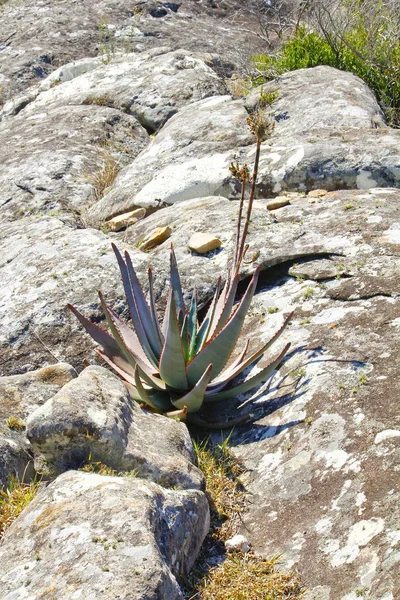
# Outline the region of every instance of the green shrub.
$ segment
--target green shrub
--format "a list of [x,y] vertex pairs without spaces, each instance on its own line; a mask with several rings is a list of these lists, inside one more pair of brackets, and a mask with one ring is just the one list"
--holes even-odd
[[[366,12],[363,0],[342,1],[341,21],[338,16],[324,23],[321,15],[313,30],[307,25],[298,26],[292,38],[284,42],[279,53],[273,56],[262,54],[251,58],[257,72],[252,81],[255,85],[259,85],[289,71],[322,65],[326,65],[358,75],[374,91],[389,122],[396,126],[400,126],[400,41],[397,27],[392,26],[396,15],[385,14],[386,4],[381,0]],[[342,16],[345,12],[347,19]]]

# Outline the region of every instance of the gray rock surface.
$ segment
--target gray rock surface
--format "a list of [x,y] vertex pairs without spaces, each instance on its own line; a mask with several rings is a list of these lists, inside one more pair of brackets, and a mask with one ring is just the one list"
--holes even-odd
[[71,365],[64,363],[52,364],[40,369],[17,375],[13,375],[0,378],[0,419],[6,421],[9,416],[17,416],[23,419],[27,418],[30,414],[60,390],[65,385],[78,376],[75,370]]
[[55,216],[83,213],[94,200],[93,191],[93,175],[104,167],[106,157],[110,157],[122,166],[144,148],[149,136],[134,118],[108,106],[66,106],[61,105],[41,109],[28,115],[23,111],[10,120],[0,121],[0,212],[2,219],[16,220],[24,216],[48,214]]
[[[225,93],[225,86],[216,73],[201,60],[201,55],[179,50],[172,52],[166,46],[139,54],[126,54],[118,55],[105,64],[100,62],[98,66],[81,74],[76,70],[76,76],[55,86],[60,81],[57,72],[50,77],[50,84],[37,88],[37,95],[23,110],[25,115],[32,115],[55,106],[88,104],[103,105],[120,110],[136,117],[147,130],[154,131],[160,127],[185,104],[210,96]],[[6,117],[12,111],[14,101],[10,100],[3,108]]]
[[[254,90],[246,100],[246,106],[250,111],[258,107],[261,91],[267,93],[277,90],[279,94],[271,107],[271,114],[275,117],[276,126],[270,140],[264,143],[261,155],[260,172],[258,188],[261,195],[277,194],[287,190],[306,191],[323,187],[328,190],[398,186],[400,182],[400,166],[398,154],[399,136],[398,131],[387,127],[381,110],[374,95],[362,80],[350,73],[342,72],[327,66],[320,66],[312,69],[304,69],[285,74],[277,79]],[[248,161],[255,155],[253,149],[248,155]]]
[[250,112],[259,107],[261,98],[277,90],[278,96],[272,105],[273,113],[278,123],[277,128],[280,136],[295,136],[302,134],[307,135],[312,129],[338,128],[343,126],[347,128],[379,128],[386,127],[385,119],[374,94],[362,80],[351,73],[340,71],[328,66],[320,66],[310,69],[301,69],[283,74],[273,81],[252,90],[246,98],[245,105]]
[[199,488],[204,485],[202,472],[195,466],[195,455],[190,437],[185,425],[168,418],[143,411],[130,397],[127,389],[119,377],[100,366],[89,366],[77,378],[66,385],[52,398],[30,415],[27,424],[27,436],[31,443],[38,468],[42,467],[53,476],[71,468],[78,468],[88,461],[99,462],[119,471],[134,471],[137,476],[150,479],[166,487],[185,488]]
[[241,100],[232,100],[230,96],[214,96],[187,105],[168,121],[143,152],[124,169],[119,174],[109,193],[92,207],[89,212],[89,218],[93,218],[96,223],[101,222],[118,213],[127,211],[136,206],[157,207],[209,195],[220,195],[229,196],[232,192],[229,170],[230,163],[237,157],[239,147],[247,147],[255,140],[248,130],[246,123],[248,115]]
[[166,490],[152,483],[139,479],[114,477],[71,471],[64,474],[40,493],[6,533],[0,548],[1,571],[0,582],[2,600],[37,599],[49,596],[67,600],[81,596],[87,600],[125,598],[135,600],[179,600],[184,598],[176,578],[187,575],[195,560],[209,525],[209,512],[207,499],[203,493],[196,490],[184,491]]
[[[0,439],[0,488],[6,485],[13,474],[19,481],[29,481],[34,475],[32,450],[25,436],[24,427],[27,416],[52,396],[64,385],[76,376],[76,372],[70,365],[61,363],[54,365],[50,365],[41,369],[19,375],[0,377],[0,424],[1,428]],[[13,422],[8,419],[14,419],[14,427]]]
[[[182,48],[210,53],[210,62],[226,76],[230,74],[237,63],[245,65],[251,53],[262,48],[262,42],[251,30],[257,31],[258,25],[257,20],[245,12],[241,0],[218,3],[205,0],[182,0],[176,12],[164,7],[165,3],[154,1],[129,5],[122,4],[116,0],[105,0],[80,2],[67,0],[43,0],[39,6],[36,0],[27,0],[22,4],[14,0],[9,0],[1,5],[0,34],[0,82],[3,102],[34,83],[43,80],[47,75],[66,63],[86,57],[100,57],[105,63],[117,52],[133,52],[140,53],[153,48],[167,45],[174,49]],[[159,18],[152,15],[160,8],[163,15]]]
[[[400,593],[399,566],[399,532],[398,528],[400,435],[398,372],[400,368],[398,350],[400,339],[400,245],[397,200],[393,206],[395,213],[387,212],[391,196],[398,199],[398,191],[372,190],[368,193],[340,192],[329,194],[310,206],[308,198],[291,199],[292,205],[279,210],[286,222],[299,222],[311,208],[314,213],[314,223],[323,223],[328,237],[327,207],[337,214],[337,241],[342,240],[341,255],[331,256],[329,260],[307,257],[296,266],[275,271],[274,277],[267,280],[253,302],[252,319],[245,332],[252,341],[266,339],[290,309],[296,312],[284,338],[292,343],[291,354],[272,382],[257,393],[255,406],[264,407],[265,415],[252,426],[235,431],[231,439],[235,452],[247,469],[244,481],[252,499],[244,519],[242,532],[257,551],[265,555],[280,554],[283,567],[298,569],[308,589],[307,600],[354,600],[363,594],[376,600],[397,599]],[[348,223],[339,225],[344,215]]]

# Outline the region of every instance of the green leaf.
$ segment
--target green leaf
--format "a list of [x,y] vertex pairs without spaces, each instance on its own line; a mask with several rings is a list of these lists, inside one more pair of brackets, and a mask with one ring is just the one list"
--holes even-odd
[[194,385],[198,380],[208,365],[213,363],[213,378],[217,377],[224,367],[233,351],[239,337],[247,311],[249,307],[256,288],[260,268],[257,268],[249,285],[236,311],[221,331],[213,338],[206,345],[187,366],[189,384]]
[[217,305],[213,321],[210,325],[210,329],[207,338],[208,339],[217,334],[224,326],[230,318],[233,308],[239,280],[238,274],[231,281],[227,280],[225,287],[221,295]]
[[170,289],[165,319],[165,343],[161,355],[159,365],[159,370],[161,378],[165,381],[168,386],[178,390],[188,390],[188,384],[185,361],[183,352],[179,326],[177,319],[175,300],[175,296],[172,289]]
[[192,358],[201,350],[207,340],[208,335],[212,321],[214,317],[218,301],[219,301],[221,289],[221,277],[219,277],[217,282],[216,289],[208,310],[204,319],[199,329],[197,334],[196,345],[194,350],[192,354]]
[[148,269],[149,291],[150,307],[153,321],[160,341],[161,347],[164,343],[164,338],[162,334],[157,313],[155,300],[153,280],[152,271],[151,267]]
[[197,329],[198,325],[197,320],[197,310],[196,291],[196,287],[194,287],[191,303],[190,309],[188,315],[188,323],[189,345],[189,349],[188,356],[187,360],[191,360],[195,353],[197,334]]
[[286,327],[286,326],[293,315],[292,311],[285,319],[282,325],[263,346],[244,361],[237,361],[224,371],[218,379],[213,381],[213,385],[225,387],[230,380],[239,375],[242,371],[248,367],[271,347],[274,342],[278,339]]
[[158,361],[158,353],[156,358],[140,317],[138,311],[134,295],[129,276],[127,267],[118,249],[114,243],[112,246],[118,262],[120,270],[131,317],[135,331],[140,342],[151,363],[156,366]]
[[141,399],[144,403],[157,410],[163,412],[172,408],[169,398],[167,394],[158,392],[155,394],[150,395],[141,382],[140,371],[138,367],[135,370],[134,379],[135,377],[135,387]]
[[197,412],[201,407],[203,403],[204,399],[205,392],[211,376],[212,369],[212,365],[210,364],[200,379],[194,387],[184,396],[177,400],[171,399],[172,404],[177,408],[182,409],[187,408],[187,412],[190,413]]
[[129,254],[126,250],[125,255],[125,259],[134,297],[135,302],[137,309],[138,315],[141,321],[148,340],[152,350],[157,357],[159,357],[162,349],[162,341],[159,334],[159,325],[153,321],[153,314],[148,304],[142,288],[135,271]]
[[290,343],[288,343],[279,354],[279,355],[270,362],[267,366],[254,376],[241,384],[227,390],[209,396],[205,396],[204,400],[206,403],[210,403],[234,397],[244,393],[250,390],[260,383],[266,380],[279,365],[290,347]]
[[180,277],[178,270],[177,265],[176,259],[172,244],[171,243],[170,260],[170,284],[175,296],[175,304],[178,316],[179,311],[182,311],[182,316],[186,313],[186,309],[184,301]]

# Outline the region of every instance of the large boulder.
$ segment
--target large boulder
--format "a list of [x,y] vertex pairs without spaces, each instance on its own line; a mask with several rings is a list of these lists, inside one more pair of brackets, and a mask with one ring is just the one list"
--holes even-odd
[[89,217],[98,223],[120,212],[125,212],[136,206],[159,208],[165,204],[170,204],[209,195],[220,195],[229,196],[232,192],[229,170],[230,163],[238,156],[238,149],[248,146],[255,140],[248,130],[246,123],[248,115],[241,100],[234,100],[229,96],[215,96],[188,104],[169,120],[157,134],[146,149],[121,172],[109,192],[89,210]]
[[[246,106],[250,111],[259,107],[265,95],[276,90],[279,95],[270,108],[276,124],[273,134],[262,146],[258,186],[260,195],[278,194],[286,191],[307,191],[320,188],[331,190],[359,188],[366,189],[377,187],[397,187],[400,182],[400,164],[398,156],[399,132],[386,126],[385,119],[374,95],[365,83],[355,75],[326,66],[320,66],[310,69],[303,69],[285,74],[273,81],[254,90],[246,100]],[[253,149],[248,155],[248,161],[254,157]]]
[[[0,41],[0,105],[56,70],[61,65],[86,57],[98,57],[106,64],[117,53],[141,52],[166,45],[174,49],[182,48],[192,51],[210,53],[209,62],[225,76],[230,75],[237,64],[244,65],[255,49],[262,50],[262,42],[252,30],[256,31],[258,24],[256,15],[246,13],[240,0],[235,0],[228,3],[211,3],[206,0],[181,0],[175,3],[156,1],[134,6],[121,3],[117,0],[100,0],[83,2],[67,0],[56,0],[41,5],[39,13],[36,0],[26,0],[23,5],[9,0],[1,4]],[[233,18],[238,27],[231,28]]]
[[178,579],[187,575],[196,558],[209,525],[209,512],[207,499],[202,492],[195,490],[186,491],[166,490],[152,483],[139,479],[114,477],[71,471],[61,476],[49,486],[41,491],[5,534],[0,550],[1,569],[0,586],[3,600],[44,597],[65,598],[83,597],[87,600],[125,598],[136,600],[180,600],[184,597],[179,586]]
[[101,366],[90,366],[83,371],[78,378],[65,385],[56,395],[31,414],[27,422],[27,435],[32,445],[37,464],[53,476],[68,469],[80,467],[89,460],[102,463],[115,470],[133,472],[140,477],[148,478],[166,487],[187,488],[199,488],[203,486],[203,476],[195,464],[195,456],[192,443],[185,425],[168,418],[143,411],[136,402],[131,399],[128,391],[121,379]]
[[[39,113],[53,107],[87,104],[102,105],[117,109],[136,117],[149,132],[153,132],[163,125],[170,117],[189,102],[224,93],[226,88],[221,80],[213,70],[205,64],[200,55],[182,50],[171,52],[168,48],[162,47],[151,51],[138,54],[120,54],[108,62],[98,62],[95,68],[91,68],[92,62],[82,74],[72,66],[69,70],[70,76],[63,76],[64,67],[50,76],[49,84],[36,88],[35,95],[27,98],[26,106],[21,109],[25,116]],[[3,113],[5,117],[15,112],[14,106],[20,104],[18,100],[11,100],[4,106]]]

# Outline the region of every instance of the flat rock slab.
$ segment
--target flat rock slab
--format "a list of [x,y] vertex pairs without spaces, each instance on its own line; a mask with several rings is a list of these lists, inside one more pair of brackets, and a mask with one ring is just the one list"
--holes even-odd
[[189,433],[185,425],[174,420],[142,410],[137,402],[131,399],[126,387],[120,378],[103,367],[89,366],[77,378],[66,385],[52,398],[30,415],[27,424],[27,436],[31,443],[37,465],[53,476],[71,468],[77,468],[89,461],[102,463],[115,470],[134,472],[137,476],[150,479],[164,486],[184,489],[205,487],[202,473],[195,465],[196,459]]
[[[21,110],[26,116],[39,113],[53,107],[88,104],[109,106],[134,116],[147,130],[155,131],[182,107],[190,102],[225,93],[225,86],[217,75],[198,55],[182,50],[171,52],[165,46],[155,50],[141,53],[121,54],[105,62],[100,62],[97,67],[81,74],[77,70],[75,78],[60,83],[56,73],[51,76],[51,80],[58,84],[47,89],[43,86],[36,89],[36,98],[29,95],[27,105]],[[19,103],[19,99],[10,101],[3,107],[4,116],[12,115],[14,105]]]
[[[329,226],[343,242],[340,255],[325,257],[306,257],[293,266],[287,264],[270,271],[252,304],[249,321],[243,334],[255,348],[268,339],[288,312],[295,309],[294,316],[283,337],[292,343],[288,358],[275,378],[253,395],[253,407],[266,412],[253,426],[236,430],[230,440],[236,454],[248,470],[244,481],[252,498],[241,530],[255,550],[267,556],[279,554],[284,567],[298,569],[308,590],[306,600],[355,600],[363,594],[376,600],[394,600],[400,597],[399,543],[400,539],[398,516],[400,481],[399,469],[400,449],[399,388],[398,384],[400,329],[400,252],[398,191],[371,189],[371,193],[343,192],[328,194],[311,204],[307,198],[291,199],[291,206],[279,209],[283,219],[303,219],[310,208],[330,244]],[[340,228],[336,230],[326,211],[329,205]],[[249,400],[249,395],[238,400]]]
[[[151,14],[158,4],[153,2],[144,7],[139,6],[139,14],[135,13],[133,6],[122,4],[117,0],[104,0],[81,2],[77,0],[47,0],[41,4],[38,19],[38,7],[35,0],[26,0],[23,5],[10,0],[2,4],[2,18],[0,24],[1,53],[0,58],[3,92],[0,104],[55,71],[59,66],[84,57],[99,57],[106,64],[117,52],[131,52],[142,53],[152,48],[166,45],[173,49],[184,48],[188,50],[212,53],[209,58],[225,77],[229,75],[237,64],[247,63],[247,57],[257,49],[262,50],[262,42],[248,31],[257,29],[257,16],[247,15],[240,0],[235,0],[224,6],[211,5],[206,1],[194,2],[187,0],[176,3],[179,7],[177,11],[162,8],[163,14],[162,18],[156,18]],[[235,24],[232,28],[233,17]]]
[[209,512],[207,499],[201,491],[168,491],[154,484],[138,479],[121,478],[71,471],[61,476],[47,488],[43,489],[5,534],[0,550],[1,565],[0,586],[3,600],[39,599],[47,596],[61,600],[71,600],[79,597],[89,600],[122,598],[136,600],[182,600],[183,596],[176,578],[188,573],[195,560],[209,525]]

